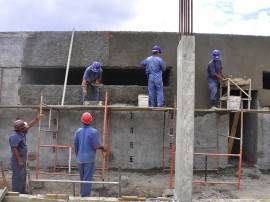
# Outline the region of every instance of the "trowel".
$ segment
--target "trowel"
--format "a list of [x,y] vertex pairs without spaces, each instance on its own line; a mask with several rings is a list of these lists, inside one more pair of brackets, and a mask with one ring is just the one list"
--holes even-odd
[[98,82],[100,81],[98,80],[94,81],[96,82],[91,83],[91,85],[99,88],[103,87],[103,84]]

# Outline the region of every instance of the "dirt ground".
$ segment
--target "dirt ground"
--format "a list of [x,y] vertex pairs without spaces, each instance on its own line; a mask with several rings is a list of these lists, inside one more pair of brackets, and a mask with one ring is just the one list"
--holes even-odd
[[[237,185],[228,185],[224,184],[212,185],[203,185],[193,184],[193,199],[270,199],[270,173],[261,171],[255,167],[244,163],[243,166],[241,180],[241,185],[240,189],[237,189]],[[121,194],[128,196],[143,196],[149,198],[162,197],[164,190],[169,189],[169,172],[163,174],[161,170],[153,170],[135,171],[127,170],[121,172],[121,176],[125,179],[122,183]],[[33,194],[36,195],[50,193],[57,193],[73,195],[73,184],[65,183],[46,182],[43,188],[37,188],[33,189]],[[224,181],[237,182],[237,165],[231,165],[231,167],[219,171],[219,173],[213,172],[207,174],[207,181]],[[106,181],[118,181],[118,171],[114,170],[105,171]],[[39,179],[62,179],[79,180],[78,176],[69,177],[63,176],[40,175]],[[108,196],[117,197],[118,189],[118,185],[107,185],[108,192]],[[91,196],[99,196],[98,188],[103,187],[100,185],[94,185],[92,191]],[[194,173],[194,180],[204,180],[205,177],[204,173]],[[8,181],[8,187],[10,191],[11,184],[11,172],[7,170],[5,173]],[[75,195],[79,197],[79,184],[75,184]],[[31,169],[31,178],[35,180],[35,170]],[[1,179],[0,188],[3,187]],[[97,170],[94,174],[98,174]],[[100,181],[97,178],[96,181]]]

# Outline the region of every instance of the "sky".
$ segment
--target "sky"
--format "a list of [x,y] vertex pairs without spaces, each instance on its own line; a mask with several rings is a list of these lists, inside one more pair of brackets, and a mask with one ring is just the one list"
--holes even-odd
[[[17,31],[70,31],[74,29],[77,31],[142,31],[165,32],[179,32],[179,0],[0,0],[0,32]],[[240,35],[251,35],[270,36],[270,0],[193,0],[194,7],[193,24],[193,33],[200,33],[235,34]]]

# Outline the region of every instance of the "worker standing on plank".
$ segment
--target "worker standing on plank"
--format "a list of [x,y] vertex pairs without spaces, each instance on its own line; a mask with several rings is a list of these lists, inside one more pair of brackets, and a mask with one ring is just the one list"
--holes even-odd
[[[76,161],[78,164],[80,176],[80,180],[83,181],[92,181],[94,173],[95,163],[94,163],[96,156],[96,149],[100,149],[104,152],[106,152],[106,147],[101,145],[99,139],[99,135],[98,131],[94,128],[93,129],[90,125],[92,121],[92,116],[90,113],[86,112],[81,116],[81,120],[84,126],[76,131],[74,138],[74,145],[76,156]],[[80,193],[81,197],[89,197],[91,192],[91,184],[82,183],[80,189]]]
[[154,107],[155,105],[155,96],[157,93],[157,106],[159,107],[163,107],[164,103],[163,86],[162,74],[166,69],[166,65],[164,61],[159,56],[162,52],[160,47],[155,45],[152,49],[152,53],[153,55],[147,58],[141,62],[141,64],[145,69],[146,74],[148,78],[148,87],[149,101],[150,107]]
[[28,192],[26,192],[26,170],[27,152],[27,148],[26,139],[25,138],[29,128],[30,128],[36,123],[44,118],[44,114],[39,114],[37,117],[28,123],[23,121],[24,120],[16,120],[14,123],[14,130],[10,138],[9,137],[9,142],[11,149],[11,158],[12,180],[12,191],[14,192],[18,192],[22,194],[28,194]]
[[82,86],[83,98],[82,96],[83,101],[89,101],[89,97],[88,93],[89,91],[89,87],[91,87],[93,99],[93,101],[99,101],[99,88],[95,84],[99,83],[100,79],[101,81],[103,71],[99,62],[93,62],[93,63],[91,66],[87,67],[85,71],[83,77]]
[[220,51],[218,50],[214,50],[212,53],[213,59],[209,62],[207,71],[208,75],[208,84],[210,92],[211,108],[212,109],[218,108],[217,107],[217,93],[220,82],[221,81],[222,81],[227,78],[223,75],[222,69],[223,70],[222,62],[220,59]]

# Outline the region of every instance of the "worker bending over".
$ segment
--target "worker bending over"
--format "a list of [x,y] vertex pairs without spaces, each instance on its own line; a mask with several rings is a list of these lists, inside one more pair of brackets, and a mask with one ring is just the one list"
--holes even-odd
[[82,84],[83,98],[82,96],[83,101],[89,101],[89,97],[88,93],[89,91],[89,87],[90,87],[92,91],[93,101],[99,101],[99,87],[96,85],[94,84],[98,84],[102,77],[103,69],[102,71],[101,64],[98,62],[93,62],[93,63],[91,66],[87,67],[84,73],[83,78]]

